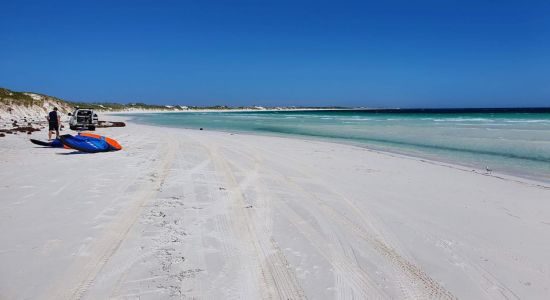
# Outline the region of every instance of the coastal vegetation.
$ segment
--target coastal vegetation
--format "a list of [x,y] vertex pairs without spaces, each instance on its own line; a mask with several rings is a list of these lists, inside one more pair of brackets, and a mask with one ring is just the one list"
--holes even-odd
[[29,108],[35,106],[41,109],[45,106],[45,101],[49,101],[46,105],[55,105],[59,106],[65,110],[70,110],[75,107],[82,107],[91,108],[98,111],[132,111],[141,110],[168,111],[210,110],[255,110],[278,109],[313,109],[318,108],[333,109],[341,107],[298,107],[294,106],[288,107],[274,107],[252,106],[240,106],[234,107],[223,105],[197,106],[190,106],[172,104],[170,105],[149,104],[141,102],[118,103],[116,102],[87,102],[66,100],[51,96],[33,92],[25,92],[13,91],[6,88],[0,88],[0,105],[0,110],[8,110],[16,106],[23,106]]

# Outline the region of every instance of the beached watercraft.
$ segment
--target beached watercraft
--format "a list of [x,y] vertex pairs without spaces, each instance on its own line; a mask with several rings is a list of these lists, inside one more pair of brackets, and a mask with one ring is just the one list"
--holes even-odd
[[64,145],[69,147],[83,152],[94,153],[101,152],[116,151],[122,149],[120,145],[117,141],[110,138],[94,134],[88,133],[82,133],[76,136],[68,135],[69,134],[60,136],[60,140]]
[[41,146],[48,147],[63,148],[64,146],[60,139],[55,139],[51,141],[43,141],[34,139],[30,139],[30,141],[34,144]]
[[79,135],[91,137],[100,139],[104,139],[113,149],[111,150],[121,150],[122,148],[122,146],[115,140],[111,138],[97,134],[84,132],[80,132]]

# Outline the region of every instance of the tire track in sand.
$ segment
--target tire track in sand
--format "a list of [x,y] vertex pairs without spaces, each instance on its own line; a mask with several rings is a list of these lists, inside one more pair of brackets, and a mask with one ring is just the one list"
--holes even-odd
[[45,295],[45,299],[80,299],[86,292],[93,283],[97,275],[110,258],[116,251],[139,216],[144,205],[148,200],[152,199],[162,185],[176,152],[174,144],[168,139],[166,139],[163,150],[159,154],[160,159],[156,171],[151,178],[143,183],[136,182],[138,188],[133,195],[134,200],[130,202],[130,206],[125,208],[117,219],[105,229],[103,235],[97,238],[89,247],[90,256],[76,258],[65,274],[51,290]]
[[[344,228],[350,229],[353,234],[359,239],[355,240],[364,246],[373,249],[390,264],[397,273],[395,278],[401,289],[405,297],[420,298],[455,299],[457,298],[437,282],[418,266],[407,260],[394,249],[384,242],[382,238],[366,231],[364,226],[359,225],[348,216],[342,213],[326,203],[316,194],[305,189],[298,183],[283,174],[280,174],[288,184],[294,187],[298,191],[305,195],[304,199],[310,200],[311,204],[322,211],[323,215],[327,217]],[[348,198],[336,192],[328,190],[335,196],[340,199],[351,208],[357,214],[355,219],[365,221],[360,209]]]
[[371,299],[369,298],[382,299],[387,298],[387,295],[381,290],[370,276],[358,266],[356,261],[344,255],[345,251],[345,247],[339,240],[324,236],[319,232],[283,201],[277,201],[276,206],[284,217],[305,238],[332,267],[335,275],[336,284],[340,287],[337,292],[339,299],[351,299],[355,298],[364,299]]
[[[250,267],[257,270],[247,270],[256,273],[260,291],[263,299],[306,299],[305,295],[286,259],[274,240],[268,238],[269,234],[262,228],[257,228],[253,213],[245,208],[247,206],[246,197],[242,190],[238,181],[229,163],[223,156],[217,148],[205,146],[208,150],[216,168],[224,178],[227,185],[227,190],[234,205],[230,207],[232,214],[231,221],[236,234],[241,238],[243,246],[249,248],[247,252],[253,254]],[[256,159],[254,168],[258,168],[259,163]]]
[[[346,246],[342,244],[336,239],[328,239],[322,235],[297,213],[277,198],[277,201],[265,200],[281,211],[283,216],[307,239],[314,248],[318,249],[319,254],[328,262],[333,266],[336,276],[336,281],[346,288],[338,290],[340,299],[351,299],[355,298],[364,299],[368,299],[372,298],[379,299],[387,298],[387,295],[382,291],[368,274],[359,268],[357,262],[343,255]],[[260,149],[250,153],[246,153],[250,160],[254,160],[254,170],[251,172],[258,172],[262,164],[262,160],[260,154],[265,149]],[[267,264],[269,266],[286,266],[283,271],[287,272],[293,268],[286,259],[283,252],[279,249],[279,252],[282,258]],[[243,185],[249,185],[257,189],[263,184],[257,180],[254,182],[250,182],[248,174],[240,182],[239,188],[242,189]],[[262,171],[269,171],[278,178],[284,178],[284,175],[269,169]],[[283,299],[296,299],[296,297],[280,295],[276,298]],[[272,192],[262,194],[260,198],[272,198]],[[259,219],[259,222],[246,222],[256,224],[267,221]],[[273,247],[279,248],[272,238],[271,240],[275,243]],[[264,298],[274,298],[267,295],[264,294]],[[269,285],[270,278],[269,277],[265,279]],[[262,275],[269,274],[262,270]],[[260,239],[259,244],[265,244]],[[244,201],[244,194],[240,192]],[[288,187],[288,183],[282,187]],[[245,203],[239,206],[244,207]],[[250,210],[246,210],[249,214]]]
[[[254,151],[261,151],[270,153],[272,158],[278,161],[279,166],[283,166],[296,176],[292,178],[282,173],[271,168],[265,170],[274,173],[274,178],[283,179],[278,181],[281,187],[289,188],[293,187],[296,192],[302,194],[310,204],[305,206],[299,203],[305,209],[315,209],[322,215],[344,228],[351,229],[351,233],[356,237],[356,241],[364,248],[372,249],[387,262],[394,277],[393,278],[402,293],[401,297],[416,299],[423,298],[456,299],[454,295],[442,286],[417,265],[409,261],[383,240],[382,236],[364,229],[370,227],[366,216],[355,204],[352,200],[333,190],[327,185],[321,185],[329,193],[339,199],[353,211],[355,215],[353,219],[326,203],[321,196],[304,188],[300,183],[296,182],[293,178],[309,178],[308,173],[304,173],[304,168],[297,169],[297,165],[308,168],[299,162],[287,162],[288,157],[284,157],[280,154],[263,148]],[[323,238],[312,227],[305,231],[298,228],[307,223],[300,221],[301,217],[290,207],[281,201],[277,201],[277,206],[283,210],[287,217],[293,216],[289,220],[314,244],[321,245]],[[340,243],[336,237],[330,241],[339,247],[339,252],[322,245],[320,249],[327,250],[328,258],[336,252],[336,264],[342,264],[347,273],[351,271],[349,264],[349,258],[343,257],[340,253],[350,250]],[[377,286],[373,283],[367,274],[360,275],[356,274],[357,280],[351,280],[356,283],[368,284],[371,290],[376,290]],[[354,290],[364,297],[360,285],[356,285]],[[333,231],[329,225],[326,231],[330,233]],[[360,268],[353,272],[363,272]],[[327,224],[325,219],[321,224]]]

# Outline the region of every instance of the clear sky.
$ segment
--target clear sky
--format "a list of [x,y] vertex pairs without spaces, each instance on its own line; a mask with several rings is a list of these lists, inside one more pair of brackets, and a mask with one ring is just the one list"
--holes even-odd
[[455,1],[451,0],[415,1],[284,1],[216,1],[208,0],[186,1],[140,1],[48,1],[2,0],[0,7],[0,86],[15,90],[41,92],[69,100],[131,102],[202,105],[328,105],[394,107],[471,107],[550,106],[550,1]]

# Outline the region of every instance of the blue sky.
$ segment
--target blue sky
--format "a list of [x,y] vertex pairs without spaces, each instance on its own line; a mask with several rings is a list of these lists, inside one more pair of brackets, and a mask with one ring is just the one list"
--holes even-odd
[[41,92],[70,100],[205,105],[324,105],[398,107],[471,107],[550,106],[550,1],[319,1],[13,1],[3,1],[0,13],[0,86],[16,90]]

